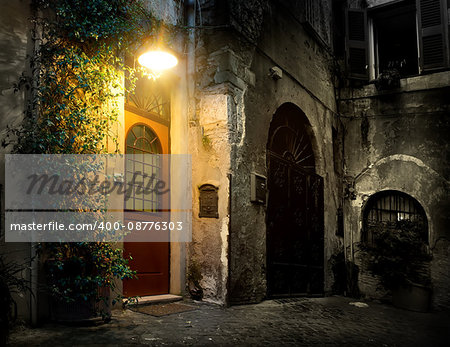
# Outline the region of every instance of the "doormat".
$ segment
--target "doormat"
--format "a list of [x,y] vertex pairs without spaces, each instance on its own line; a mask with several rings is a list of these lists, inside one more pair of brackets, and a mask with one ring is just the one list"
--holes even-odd
[[186,312],[189,311],[196,310],[196,307],[191,306],[183,304],[175,303],[170,303],[166,304],[158,304],[143,306],[139,306],[130,309],[133,311],[154,316],[159,317],[176,313]]

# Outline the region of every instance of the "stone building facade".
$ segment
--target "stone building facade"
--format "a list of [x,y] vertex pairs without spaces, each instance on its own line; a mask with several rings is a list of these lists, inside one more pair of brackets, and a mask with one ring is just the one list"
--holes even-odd
[[[331,54],[327,47],[330,43],[330,21],[315,22],[316,28],[301,25],[305,22],[305,8],[300,4],[293,8],[291,2],[269,2],[254,1],[234,3],[230,7],[230,29],[226,32],[222,50],[220,64],[214,72],[214,82],[229,86],[231,106],[228,110],[228,125],[231,159],[229,170],[230,200],[228,286],[228,299],[230,303],[258,302],[267,296],[267,273],[270,266],[267,262],[269,245],[266,240],[268,211],[271,195],[269,190],[267,204],[251,202],[251,175],[255,174],[267,177],[269,185],[268,151],[271,123],[276,113],[284,107],[304,118],[308,128],[308,139],[314,151],[315,161],[315,173],[328,178],[324,183],[323,193],[325,202],[322,232],[325,252],[323,256],[327,259],[341,247],[339,238],[335,236],[336,227],[336,212],[339,207],[339,178],[334,166],[332,136],[333,128],[340,131],[340,122],[337,116],[332,73],[330,66]],[[323,290],[330,292],[332,283],[331,270],[325,261]],[[331,18],[330,7],[326,1],[320,9],[325,17]],[[270,74],[274,67],[282,71],[281,79]],[[287,219],[293,219],[292,210],[283,217]],[[289,28],[296,28],[295,35]],[[210,37],[217,34],[207,33]]]
[[[433,258],[431,265],[434,308],[450,309],[449,232],[446,228],[449,208],[448,177],[449,88],[450,84],[448,26],[443,25],[443,58],[441,66],[429,69],[422,64],[398,79],[399,85],[387,90],[378,90],[375,83],[382,71],[375,69],[374,24],[393,6],[404,3],[416,13],[416,3],[407,1],[341,1],[233,0],[205,0],[197,1],[146,1],[153,12],[167,22],[187,28],[172,47],[182,56],[170,86],[171,115],[168,125],[170,153],[188,153],[192,155],[192,243],[171,243],[169,257],[170,283],[168,293],[186,294],[193,266],[201,270],[201,284],[205,300],[223,304],[255,303],[272,296],[313,295],[329,295],[338,288],[333,259],[342,253],[346,262],[360,266],[356,245],[361,239],[366,204],[375,193],[383,191],[397,191],[408,194],[424,207],[429,227],[429,245]],[[0,129],[20,121],[25,103],[26,91],[15,92],[12,86],[27,69],[27,54],[31,51],[29,2],[23,0],[3,5],[0,37],[2,70],[0,106],[2,114]],[[200,191],[206,185],[216,188],[218,197],[217,218],[200,217]],[[363,295],[377,298],[376,281],[361,268],[356,283]],[[349,18],[356,19],[365,34],[360,43],[348,38],[352,23]],[[123,146],[126,137],[127,112],[123,111],[117,132]],[[30,245],[6,245],[17,250],[16,257],[21,260],[30,254]],[[28,317],[32,298],[20,299],[21,314]],[[441,1],[440,15],[447,21],[447,1]],[[363,56],[350,55],[352,47],[363,48]],[[362,24],[349,13],[362,13]]]
[[[353,196],[345,199],[344,208],[346,258],[351,261],[361,262],[352,244],[361,240],[364,218],[363,211],[368,202],[377,192],[390,191],[405,193],[417,201],[424,209],[428,223],[428,246],[432,256],[430,270],[433,293],[432,301],[434,308],[448,308],[449,300],[448,256],[449,248],[448,220],[449,216],[448,148],[449,110],[449,46],[447,9],[450,5],[447,1],[400,1],[368,1],[364,4],[356,4],[355,8],[366,16],[367,44],[367,77],[358,82],[348,83],[341,89],[337,99],[339,112],[344,125],[344,178],[347,186],[354,190]],[[378,84],[384,62],[400,60],[398,51],[402,52],[403,64],[399,69],[398,84],[391,88]],[[368,296],[380,296],[376,291],[376,281],[362,266],[358,282],[360,290]],[[392,29],[389,46],[385,45],[382,29],[377,27],[382,20],[384,28]],[[409,26],[407,33],[393,31],[399,26]],[[436,41],[435,52],[429,49],[430,38]],[[394,47],[387,51],[383,47]],[[430,26],[434,36],[430,36]],[[376,82],[369,84],[369,79]],[[412,52],[407,51],[412,46]]]

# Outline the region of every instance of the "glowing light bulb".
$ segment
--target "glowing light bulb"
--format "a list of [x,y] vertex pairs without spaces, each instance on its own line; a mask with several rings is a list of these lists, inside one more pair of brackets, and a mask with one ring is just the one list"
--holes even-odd
[[138,60],[139,64],[149,69],[150,71],[149,75],[155,79],[159,77],[163,71],[167,70],[174,67],[178,64],[178,59],[173,55],[167,52],[162,51],[158,50],[153,50],[155,51],[150,51],[146,52],[139,56]]

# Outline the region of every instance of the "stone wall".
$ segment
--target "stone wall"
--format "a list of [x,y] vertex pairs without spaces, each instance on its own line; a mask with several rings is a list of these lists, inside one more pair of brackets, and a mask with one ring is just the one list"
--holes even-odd
[[[29,68],[29,64],[27,60],[27,54],[32,50],[30,36],[31,23],[29,21],[31,15],[29,1],[16,1],[11,3],[6,2],[2,2],[0,6],[2,17],[0,28],[0,62],[1,66],[0,93],[0,140],[5,139],[6,131],[7,126],[11,126],[20,124],[24,112],[26,92],[29,81],[21,77],[23,73],[25,77]],[[1,170],[0,177],[4,182],[4,170]],[[0,150],[5,153],[3,146]],[[19,83],[21,88],[17,89],[14,87],[19,87]]]
[[[193,150],[194,175],[193,179],[194,193],[193,240],[188,261],[195,261],[201,265],[205,298],[216,302],[245,303],[261,301],[266,295],[266,211],[264,206],[250,203],[250,174],[254,172],[267,176],[266,151],[270,122],[277,108],[287,102],[295,104],[306,114],[314,132],[313,145],[315,151],[317,171],[325,180],[325,290],[329,293],[333,279],[327,260],[342,247],[342,239],[335,236],[337,228],[337,209],[340,205],[339,169],[335,170],[333,158],[332,127],[341,131],[339,120],[336,115],[331,59],[324,42],[305,29],[300,22],[302,5],[283,2],[254,0],[244,2],[230,1],[224,9],[222,1],[202,1],[202,24],[220,23],[223,27],[199,31],[196,40],[195,111],[190,123],[190,144]],[[219,216],[217,220],[198,217],[198,186],[204,183],[211,183],[219,187]],[[277,81],[269,77],[269,69],[277,65],[283,72],[283,78]],[[325,13],[331,16],[329,7],[323,6]]]
[[[449,222],[449,178],[450,172],[448,138],[450,127],[450,105],[448,97],[450,90],[450,71],[402,79],[400,88],[390,91],[378,92],[373,85],[367,85],[361,88],[342,91],[339,105],[344,121],[346,134],[344,152],[347,181],[355,186],[355,200],[347,200],[345,208],[346,221],[345,228],[347,260],[355,260],[355,244],[361,239],[362,213],[364,204],[372,194],[385,190],[397,190],[409,194],[421,204],[427,215],[429,227],[429,244],[433,259],[431,263],[431,273],[433,289],[433,308],[450,307],[449,293],[450,287],[450,277],[448,259],[450,233],[448,228]],[[379,297],[382,293],[376,291],[376,280],[362,268],[359,284],[361,290],[366,296]]]
[[[6,136],[7,126],[19,125],[24,113],[28,81],[21,78],[22,72],[26,75],[29,68],[27,55],[32,50],[30,36],[31,23],[29,22],[30,14],[29,0],[20,0],[12,2],[2,1],[0,5],[1,18],[0,23],[0,138],[2,143]],[[13,261],[20,265],[24,264],[25,269],[29,267],[30,251],[30,245],[18,243],[4,243],[4,222],[0,228],[0,252],[8,257],[8,261]],[[14,296],[17,303],[19,320],[30,318],[29,308],[31,299],[29,293],[23,293]],[[4,170],[0,170],[1,198],[1,206],[4,207]],[[4,167],[4,154],[9,152],[9,148],[0,146],[0,167]],[[30,274],[29,270],[24,270],[22,275],[29,280]],[[4,211],[1,211],[1,220],[4,221]]]
[[[191,153],[193,166],[192,179],[193,194],[192,239],[185,256],[184,244],[171,247],[171,256],[177,254],[177,263],[172,259],[172,280],[176,264],[177,277],[184,278],[184,259],[188,268],[195,263],[201,270],[204,299],[219,303],[247,303],[260,301],[266,297],[266,206],[250,202],[250,176],[253,172],[267,176],[267,146],[270,123],[277,109],[285,103],[295,104],[305,113],[313,132],[312,144],[316,160],[316,172],[324,178],[325,268],[325,292],[329,294],[334,281],[329,258],[345,249],[347,260],[358,262],[354,245],[360,240],[362,208],[371,195],[381,190],[394,189],[407,193],[422,203],[429,221],[435,308],[450,307],[449,240],[448,224],[450,168],[448,150],[450,73],[444,72],[404,79],[400,89],[392,92],[378,92],[373,85],[342,90],[336,106],[333,70],[334,62],[330,54],[331,28],[331,1],[320,2],[320,19],[315,29],[304,23],[304,1],[276,1],[260,0],[244,1],[202,0],[197,3],[197,14],[193,20],[199,27],[190,31],[177,43],[182,58],[176,74],[179,81],[173,92],[172,102],[171,153]],[[26,53],[29,48],[29,14],[27,1],[17,1],[6,6],[0,28],[2,74],[0,104],[2,114],[0,129],[20,120],[23,113],[26,88],[15,93],[12,86],[26,68]],[[210,183],[218,188],[218,218],[199,218],[199,186]],[[184,10],[182,1],[148,1],[149,6],[162,18],[172,24],[183,22]],[[376,281],[363,271],[358,282],[361,290],[366,296],[380,296],[375,290]],[[355,191],[355,199],[343,200],[343,165],[347,182]],[[336,236],[339,230],[337,213],[339,208],[344,208],[345,237]],[[271,67],[278,67],[284,76],[276,81],[268,75]],[[17,253],[22,259],[30,252],[26,246]],[[182,293],[184,284],[181,279],[174,292]],[[340,144],[345,132],[344,149]]]
[[[341,240],[335,236],[336,228],[336,211],[340,204],[339,199],[338,178],[334,171],[332,140],[332,126],[339,128],[339,122],[335,114],[334,92],[327,50],[300,25],[295,16],[291,16],[286,8],[275,2],[271,2],[264,14],[260,32],[256,45],[248,45],[245,51],[233,52],[242,59],[237,58],[237,75],[233,83],[238,89],[233,92],[234,110],[230,115],[231,167],[231,205],[229,302],[234,303],[258,302],[266,297],[266,206],[250,203],[250,176],[252,172],[267,176],[266,151],[270,123],[277,108],[287,102],[295,104],[306,114],[314,132],[313,145],[315,151],[318,173],[325,179],[325,290],[329,292],[333,280],[327,261],[339,249]],[[283,78],[277,81],[269,77],[269,69],[277,65],[283,72]]]
[[166,23],[174,25],[179,24],[183,24],[184,14],[183,2],[176,0],[144,0],[145,5],[150,12],[158,18],[162,20]]
[[[222,304],[226,301],[228,270],[228,240],[229,218],[229,186],[228,175],[230,168],[230,153],[228,137],[228,117],[231,100],[227,90],[219,88],[202,94],[197,107],[197,119],[191,122],[189,134],[193,166],[193,201],[192,242],[189,246],[189,264],[197,264],[202,274],[201,286],[206,300]],[[199,218],[199,188],[205,184],[210,184],[218,188],[218,218]]]

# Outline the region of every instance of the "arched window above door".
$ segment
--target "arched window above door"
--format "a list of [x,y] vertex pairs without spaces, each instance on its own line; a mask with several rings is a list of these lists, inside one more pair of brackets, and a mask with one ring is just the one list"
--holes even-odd
[[[131,108],[134,111],[142,112],[146,115],[151,115],[162,121],[170,122],[171,115],[170,102],[170,85],[167,81],[150,79],[146,76],[140,76],[135,83],[135,87],[132,91],[128,91],[126,95],[126,106]],[[129,87],[128,79],[126,80],[128,89]]]
[[290,103],[285,103],[276,112],[274,116],[270,127],[269,134],[268,151],[282,157],[287,160],[294,163],[303,169],[311,172],[315,172],[315,158],[311,142],[311,127],[304,113],[296,106]]
[[138,124],[133,126],[130,130],[127,136],[126,141],[126,154],[161,154],[162,152],[160,140],[150,127],[142,124]]

